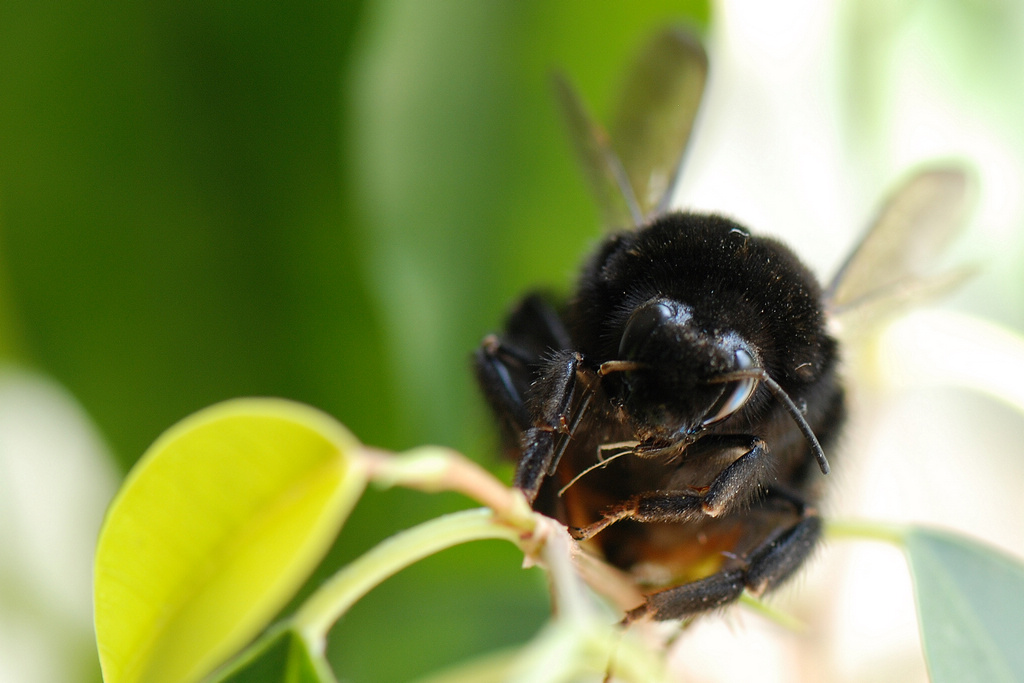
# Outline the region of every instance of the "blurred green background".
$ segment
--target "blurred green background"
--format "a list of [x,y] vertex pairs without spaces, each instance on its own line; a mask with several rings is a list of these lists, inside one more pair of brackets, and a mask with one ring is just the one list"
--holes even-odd
[[[162,430],[202,406],[241,395],[276,395],[307,402],[337,416],[365,442],[394,450],[429,442],[450,445],[500,471],[490,427],[472,383],[468,355],[522,290],[537,284],[565,290],[582,253],[598,237],[596,213],[573,164],[547,84],[553,65],[568,71],[600,119],[607,110],[624,63],[651,29],[675,21],[706,30],[713,14],[707,2],[589,3],[434,1],[88,3],[77,1],[22,3],[0,1],[0,348],[8,362],[41,371],[66,387],[94,420],[123,474]],[[340,677],[360,681],[405,680],[476,653],[525,640],[545,621],[548,610],[542,576],[519,570],[519,553],[496,543],[451,550],[402,573],[358,604],[332,634],[331,656]],[[456,497],[370,491],[317,576],[321,577],[394,531],[468,503]],[[846,52],[860,55],[878,3],[846,2]],[[1009,3],[946,3],[966,16],[998,27]],[[883,40],[843,76],[860,88],[888,54]],[[847,131],[871,125],[881,105],[856,97]],[[1017,58],[1010,34],[993,64]],[[905,19],[885,11],[886,27]],[[1017,95],[1002,111],[1022,110]]]
[[[3,312],[0,341],[8,360],[41,370],[67,387],[95,421],[123,473],[170,424],[205,405],[237,395],[276,395],[304,401],[334,414],[367,443],[397,450],[428,442],[451,445],[494,467],[494,442],[469,371],[469,355],[523,288],[540,283],[563,289],[586,244],[596,237],[596,215],[570,159],[546,80],[553,64],[569,70],[598,105],[641,37],[667,21],[707,22],[706,3],[654,2],[643,7],[525,2],[259,2],[87,3],[0,3],[0,253]],[[339,676],[362,681],[400,680],[532,635],[548,615],[543,577],[520,570],[517,550],[495,543],[451,551],[402,573],[369,597],[336,629],[330,646]],[[322,570],[321,576],[395,531],[468,502],[457,498],[369,492]]]

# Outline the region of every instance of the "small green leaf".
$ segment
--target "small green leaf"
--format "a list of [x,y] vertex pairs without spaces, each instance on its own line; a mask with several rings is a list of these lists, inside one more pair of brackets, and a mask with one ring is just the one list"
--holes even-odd
[[262,637],[246,654],[243,660],[236,663],[227,671],[213,680],[217,683],[336,683],[336,679],[325,658],[310,651],[309,644],[295,631],[288,627]]
[[983,681],[987,683],[1024,681],[1024,569],[1019,561],[971,540],[948,533],[915,527],[907,532],[904,541],[915,587],[924,648],[932,683]]
[[319,562],[366,484],[364,469],[353,457],[358,442],[335,420],[309,407],[279,399],[241,399],[219,404],[184,419],[159,438],[132,470],[109,508],[98,544],[94,579],[95,625],[105,683],[192,681],[206,674],[263,629]]

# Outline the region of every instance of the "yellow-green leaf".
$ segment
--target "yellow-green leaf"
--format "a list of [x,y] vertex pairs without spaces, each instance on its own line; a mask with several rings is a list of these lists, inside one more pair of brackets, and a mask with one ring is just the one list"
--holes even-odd
[[254,637],[289,599],[320,560],[365,486],[365,473],[354,457],[357,442],[337,421],[309,407],[279,399],[241,399],[215,405],[184,419],[159,438],[132,470],[110,508],[99,538],[94,581],[96,633],[105,682],[117,683],[197,680]]

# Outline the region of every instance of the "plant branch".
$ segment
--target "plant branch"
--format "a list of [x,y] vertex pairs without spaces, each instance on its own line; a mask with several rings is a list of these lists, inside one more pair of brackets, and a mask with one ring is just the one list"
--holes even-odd
[[305,637],[315,651],[322,652],[328,630],[357,600],[386,579],[408,566],[441,550],[469,541],[492,538],[501,539],[520,544],[521,532],[495,519],[494,513],[488,509],[474,509],[446,515],[426,522],[390,537],[337,572],[306,600],[292,619],[295,629]]
[[855,539],[879,541],[888,543],[901,548],[905,547],[905,539],[908,529],[905,525],[870,521],[848,520],[830,520],[825,523],[825,533],[827,537],[834,539]]

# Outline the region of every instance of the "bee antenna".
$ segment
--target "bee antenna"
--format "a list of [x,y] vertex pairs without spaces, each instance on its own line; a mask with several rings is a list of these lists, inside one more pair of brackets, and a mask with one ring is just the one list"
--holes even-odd
[[594,470],[605,466],[612,461],[626,454],[633,453],[637,442],[624,442],[617,444],[608,444],[605,446],[599,447],[599,451],[604,448],[609,447],[623,449],[608,458],[601,458],[599,453],[598,461],[582,471],[558,491],[558,497],[563,496],[567,490],[585,475]]
[[802,412],[785,391],[763,368],[749,368],[728,373],[714,378],[714,383],[727,382],[743,379],[754,379],[764,384],[783,405],[803,434],[809,445],[822,473],[827,475],[830,471],[830,467],[818,440],[804,417]]

